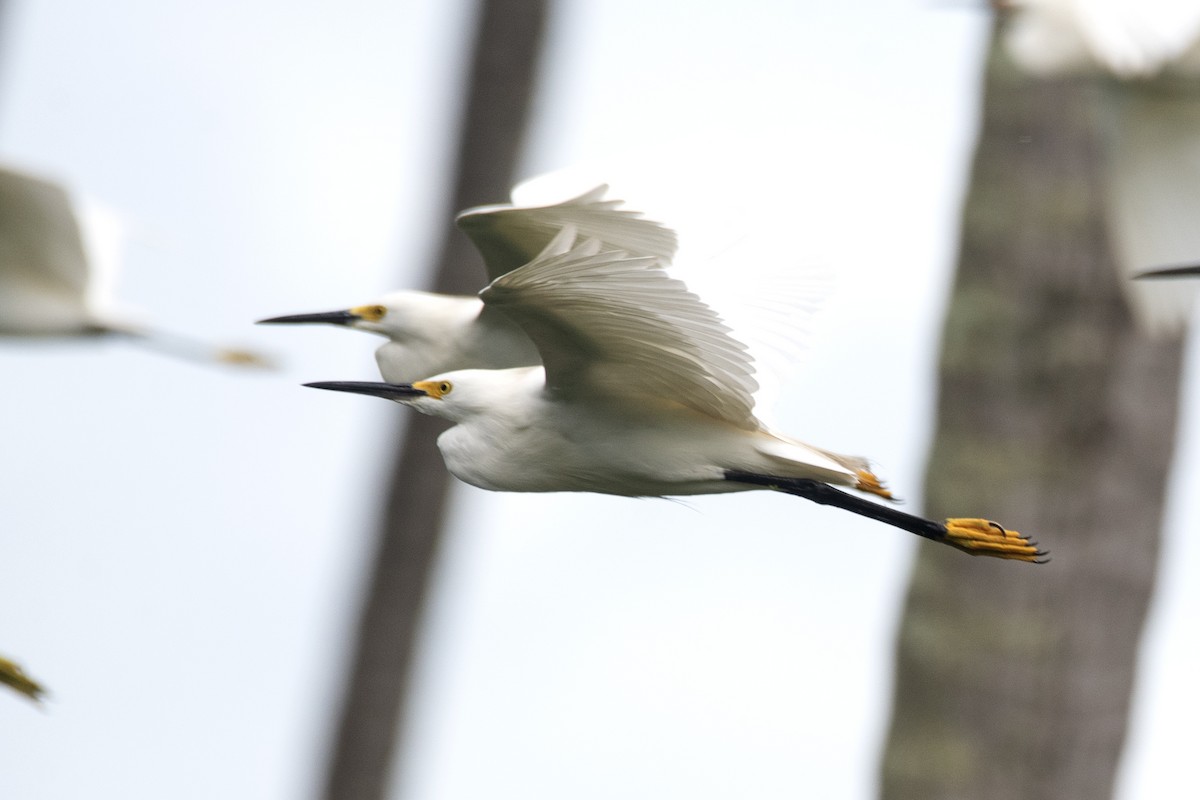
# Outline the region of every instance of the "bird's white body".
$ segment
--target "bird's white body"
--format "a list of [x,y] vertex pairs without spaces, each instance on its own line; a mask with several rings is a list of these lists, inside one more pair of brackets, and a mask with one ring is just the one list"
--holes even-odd
[[759,429],[747,430],[688,408],[636,394],[560,399],[546,389],[545,372],[540,366],[497,371],[475,370],[451,372],[428,380],[430,384],[451,383],[453,390],[441,398],[419,398],[408,403],[418,410],[458,423],[439,436],[438,445],[449,471],[465,482],[488,490],[526,492],[584,491],[629,496],[693,495],[747,490],[755,487],[725,480],[726,469],[808,479],[848,486],[856,485],[867,465],[864,459],[834,455]]
[[7,279],[0,274],[0,336],[41,338],[48,337],[72,337],[101,332],[108,329],[108,325],[101,326],[85,303],[82,294],[69,294],[57,291],[55,287],[18,278]]
[[631,257],[592,238],[578,242],[575,227],[567,224],[534,260],[495,279],[481,294],[486,313],[504,313],[536,346],[543,365],[496,370],[455,370],[411,383],[325,382],[309,386],[389,398],[454,423],[437,441],[448,470],[465,482],[484,489],[517,492],[590,492],[626,496],[676,496],[776,489],[856,512],[971,552],[1035,561],[1042,553],[1022,537],[986,520],[970,519],[936,523],[887,508],[832,488],[840,485],[891,498],[862,458],[833,453],[769,432],[754,413],[755,372],[746,346],[734,339],[719,317],[680,281],[668,276],[653,256]]
[[726,469],[852,486],[873,485],[864,459],[833,454],[769,433],[753,413],[755,383],[751,357],[711,309],[647,257],[631,257],[592,238],[579,243],[573,226],[566,226],[531,263],[498,277],[481,295],[486,313],[502,315],[520,327],[537,347],[544,365],[497,370],[456,370],[421,381],[395,398],[422,412],[456,422],[437,442],[450,471],[464,481],[485,489],[528,492],[583,491],[632,496],[686,495],[746,490],[754,487],[727,480]]

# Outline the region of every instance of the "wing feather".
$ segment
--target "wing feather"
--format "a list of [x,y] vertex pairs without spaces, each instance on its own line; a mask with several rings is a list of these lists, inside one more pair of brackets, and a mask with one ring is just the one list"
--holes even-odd
[[676,233],[660,223],[643,218],[640,213],[621,208],[622,201],[603,199],[608,187],[601,185],[583,194],[560,203],[541,206],[523,206],[507,204],[476,207],[462,212],[456,219],[458,226],[470,237],[485,261],[489,280],[493,280],[529,262],[539,255],[564,226],[573,226],[581,237],[598,239],[605,250],[622,250],[632,256],[651,256],[660,264],[669,264],[677,249]]
[[47,288],[82,297],[88,282],[88,264],[80,229],[69,195],[58,184],[9,169],[0,167],[0,271],[4,280]]
[[573,233],[568,226],[535,261],[495,279],[481,294],[486,304],[507,314],[525,330],[542,354],[549,389],[571,396],[637,396],[639,400],[678,404],[745,429],[759,429],[753,413],[754,371],[746,346],[732,338],[718,315],[680,282],[658,267],[653,256],[635,257],[605,248],[594,238],[560,252]]

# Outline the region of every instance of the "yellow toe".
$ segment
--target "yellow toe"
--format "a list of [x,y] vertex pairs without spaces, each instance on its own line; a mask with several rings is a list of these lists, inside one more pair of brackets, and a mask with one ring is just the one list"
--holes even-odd
[[8,686],[35,701],[40,701],[45,691],[41,685],[24,673],[20,666],[8,659],[0,657],[0,683]]
[[265,369],[273,369],[275,365],[271,360],[253,351],[237,349],[221,349],[216,352],[215,358],[218,363],[235,366]]
[[894,499],[892,492],[885,487],[880,479],[868,470],[862,469],[856,471],[858,481],[854,488],[860,491],[877,495],[886,499],[890,500]]
[[1038,549],[1037,544],[1018,532],[1009,530],[993,521],[975,518],[951,518],[943,522],[947,532],[946,543],[972,555],[976,555],[1018,560],[1040,564],[1048,553]]

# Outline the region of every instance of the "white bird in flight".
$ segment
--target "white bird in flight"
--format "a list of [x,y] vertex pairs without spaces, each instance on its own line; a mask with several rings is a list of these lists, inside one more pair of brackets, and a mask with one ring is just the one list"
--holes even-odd
[[456,423],[437,440],[448,471],[467,483],[489,490],[532,492],[583,491],[628,496],[694,495],[768,488],[836,506],[975,554],[1037,562],[1045,554],[1023,536],[985,519],[926,520],[838,490],[834,484],[891,499],[864,459],[832,453],[768,431],[755,416],[753,360],[711,309],[660,268],[655,258],[606,249],[595,238],[576,243],[573,227],[567,225],[534,261],[497,277],[480,295],[489,312],[504,313],[534,341],[544,365],[495,370],[456,370],[411,383],[323,382],[307,386],[384,397]]
[[261,366],[266,363],[257,355],[241,350],[220,349],[186,338],[119,319],[102,309],[97,289],[102,265],[94,243],[88,240],[82,215],[66,190],[58,183],[0,166],[0,337],[43,338],[121,335],[170,354],[196,360],[241,365]]
[[[377,364],[385,381],[404,383],[454,369],[498,369],[539,364],[539,353],[524,331],[506,316],[486,306],[478,296],[455,296],[416,291],[397,291],[372,304],[337,311],[283,316],[260,320],[260,324],[326,323],[374,333],[389,339],[376,350]],[[674,231],[635,212],[621,208],[622,200],[603,199],[608,187],[603,185],[565,201],[547,205],[498,204],[467,209],[455,221],[472,240],[485,261],[488,280],[494,280],[533,260],[564,226],[571,226],[580,236],[598,239],[603,247],[649,258],[647,264],[669,264],[678,246]]]

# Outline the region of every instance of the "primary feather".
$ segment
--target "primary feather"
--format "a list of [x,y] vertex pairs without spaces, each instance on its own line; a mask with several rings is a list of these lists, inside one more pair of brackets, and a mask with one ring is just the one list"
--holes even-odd
[[670,277],[649,258],[632,258],[618,251],[603,251],[599,242],[589,239],[562,252],[574,237],[572,229],[565,227],[544,256],[497,279],[481,293],[486,305],[503,311],[525,330],[542,355],[548,388],[569,397],[597,393],[613,396],[632,392],[639,397],[683,406],[743,429],[754,430],[760,427],[753,413],[755,383],[753,363],[745,345],[735,340],[715,312],[688,290],[683,282]]
[[601,185],[589,191],[560,203],[530,207],[511,204],[481,206],[465,210],[458,215],[455,222],[473,242],[484,260],[489,281],[532,261],[548,246],[561,229],[570,226],[582,237],[599,240],[606,249],[621,250],[634,255],[651,257],[662,266],[669,263],[677,251],[677,237],[671,229],[643,218],[639,212],[624,209],[620,200],[604,199],[609,187]]

